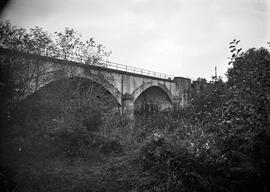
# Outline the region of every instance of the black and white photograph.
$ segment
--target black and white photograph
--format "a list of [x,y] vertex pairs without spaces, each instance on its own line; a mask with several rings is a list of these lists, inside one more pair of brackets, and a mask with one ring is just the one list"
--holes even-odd
[[270,0],[0,0],[0,192],[270,192]]

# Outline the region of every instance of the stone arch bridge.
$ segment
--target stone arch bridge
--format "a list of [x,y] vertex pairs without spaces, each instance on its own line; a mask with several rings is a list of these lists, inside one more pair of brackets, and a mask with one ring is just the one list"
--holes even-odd
[[[39,78],[39,84],[37,85],[34,77],[31,83],[31,89],[25,97],[33,93],[42,87],[52,82],[60,79],[64,77],[79,77],[88,79],[97,83],[109,91],[116,100],[123,114],[126,114],[132,117],[134,113],[134,110],[138,109],[148,104],[157,106],[161,109],[183,108],[189,104],[189,98],[191,86],[191,79],[180,77],[173,77],[163,74],[124,65],[110,62],[103,62],[96,65],[89,65],[77,62],[59,59],[50,57],[34,55],[10,51],[5,49],[0,49],[0,59],[16,57],[16,58],[27,59],[35,65],[38,63],[39,68],[42,68],[42,75],[38,74],[38,69],[33,76]],[[2,61],[0,65],[4,65]]]

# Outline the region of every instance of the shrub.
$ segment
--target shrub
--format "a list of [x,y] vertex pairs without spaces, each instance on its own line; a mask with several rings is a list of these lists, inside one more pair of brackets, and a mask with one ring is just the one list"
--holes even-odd
[[57,147],[57,152],[61,151],[66,155],[70,157],[79,157],[83,159],[86,159],[90,157],[96,152],[110,153],[112,152],[116,153],[120,153],[122,151],[122,147],[120,143],[117,141],[108,139],[98,134],[96,134],[87,130],[87,128],[83,127],[76,127],[78,128],[68,129],[61,129],[56,132],[55,133],[53,137]]

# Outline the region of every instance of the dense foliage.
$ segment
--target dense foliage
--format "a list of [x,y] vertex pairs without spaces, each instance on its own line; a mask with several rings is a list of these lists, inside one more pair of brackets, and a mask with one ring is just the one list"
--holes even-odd
[[[227,73],[228,81],[224,82],[219,78],[215,77],[212,82],[205,86],[200,90],[194,90],[193,94],[192,105],[179,114],[183,122],[181,128],[181,124],[176,126],[181,129],[188,127],[185,131],[186,135],[182,133],[182,138],[180,139],[176,131],[172,132],[159,139],[158,142],[152,141],[143,148],[140,161],[142,166],[142,176],[146,177],[147,182],[142,186],[144,190],[163,191],[269,191],[270,155],[269,109],[270,99],[269,91],[270,85],[270,54],[268,50],[264,48],[256,49],[251,49],[244,53],[240,53],[241,49],[236,49],[237,41],[233,41],[231,44],[232,53],[231,66]],[[183,144],[187,141],[188,145],[183,148]]]

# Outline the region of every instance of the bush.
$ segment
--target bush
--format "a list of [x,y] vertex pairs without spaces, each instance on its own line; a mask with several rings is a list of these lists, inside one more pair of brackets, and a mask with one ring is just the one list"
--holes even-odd
[[79,127],[71,130],[69,129],[62,129],[56,132],[53,137],[57,147],[57,152],[61,151],[66,155],[70,157],[79,157],[83,159],[86,159],[90,157],[96,152],[111,153],[119,153],[122,151],[122,147],[120,143],[117,141],[108,139],[102,136],[89,131],[84,127]]
[[225,161],[217,161],[217,159],[210,159],[209,157],[202,154],[196,155],[187,151],[188,150],[174,143],[169,143],[164,138],[157,141],[153,140],[146,144],[142,149],[139,158],[139,162],[140,168],[138,186],[138,191],[181,191],[222,192],[228,191],[232,192],[245,191],[263,191],[263,182],[255,169],[244,167],[233,167]]

